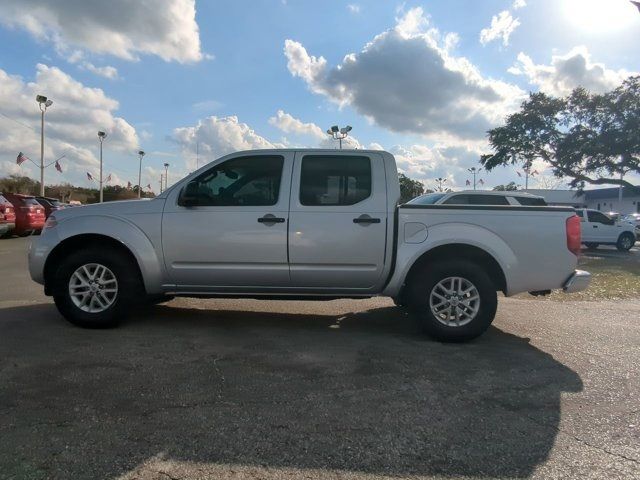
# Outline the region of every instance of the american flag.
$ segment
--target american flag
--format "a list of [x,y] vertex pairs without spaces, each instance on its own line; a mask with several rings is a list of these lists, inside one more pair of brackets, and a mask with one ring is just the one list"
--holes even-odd
[[108,182],[112,181],[111,180],[111,175],[110,173],[105,181],[105,183]]
[[532,175],[537,175],[540,173],[536,170],[535,169],[532,173]]
[[466,180],[466,186],[470,186],[471,184],[472,183],[468,180]]
[[19,153],[15,162],[19,165],[30,159],[25,155],[22,153],[24,152],[19,152]]
[[62,168],[59,162],[56,160],[55,164],[55,168],[58,172],[62,173]]
[[130,181],[128,181],[127,184],[127,189],[131,189],[132,185]]
[[518,177],[522,177],[522,174],[518,171],[516,171],[516,172],[518,176]]
[[632,4],[637,7],[640,12],[640,2],[630,0]]
[[484,185],[485,182],[481,179],[478,181],[479,184]]
[[150,190],[151,190],[151,185],[149,184],[145,187]]
[[88,179],[90,180],[94,180],[93,179],[92,175],[88,172],[86,174]]

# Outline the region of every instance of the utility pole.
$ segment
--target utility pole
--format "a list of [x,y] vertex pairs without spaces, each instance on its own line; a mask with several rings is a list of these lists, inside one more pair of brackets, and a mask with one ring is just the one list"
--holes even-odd
[[38,102],[41,113],[41,141],[40,176],[40,196],[45,196],[44,177],[44,171],[45,167],[44,162],[44,116],[47,109],[49,107],[52,105],[53,101],[42,95],[36,95],[36,101]]
[[141,198],[141,188],[142,190],[141,183],[141,168],[142,160],[145,154],[145,152],[141,150],[139,152],[138,150],[139,160],[139,168],[138,187],[138,198]]
[[99,182],[99,202],[103,204],[103,142],[107,135],[105,131],[98,131],[97,135],[98,135],[100,146],[100,161]]
[[163,175],[161,172],[160,177],[160,191],[159,189],[160,195],[163,191]]
[[164,163],[165,171],[165,190],[167,189],[168,185],[168,167],[171,165],[168,163]]

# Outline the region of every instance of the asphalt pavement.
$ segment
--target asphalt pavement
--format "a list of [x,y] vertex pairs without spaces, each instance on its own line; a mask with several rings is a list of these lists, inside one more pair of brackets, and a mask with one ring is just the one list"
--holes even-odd
[[61,318],[49,298],[28,277],[25,258],[28,239],[0,240],[0,479],[119,479],[258,478],[262,479],[467,478],[557,478],[640,479],[640,301],[562,302],[501,298],[496,321],[487,334],[472,343],[458,345],[442,344],[423,337],[414,319],[385,299],[314,302],[179,299],[139,312],[118,329],[99,331],[78,329]]

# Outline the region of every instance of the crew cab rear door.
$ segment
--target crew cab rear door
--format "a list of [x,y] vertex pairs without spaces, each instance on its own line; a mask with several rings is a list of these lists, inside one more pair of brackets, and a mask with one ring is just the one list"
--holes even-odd
[[345,152],[296,152],[290,202],[289,249],[289,262],[292,287],[312,289],[322,289],[324,293],[333,289],[371,289],[380,278],[384,269],[387,225],[387,189],[383,157],[377,153]]

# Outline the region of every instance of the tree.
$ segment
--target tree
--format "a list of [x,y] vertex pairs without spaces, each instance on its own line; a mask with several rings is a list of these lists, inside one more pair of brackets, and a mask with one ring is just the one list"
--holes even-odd
[[401,194],[400,203],[405,203],[410,200],[424,193],[424,185],[419,181],[411,179],[402,173],[398,173],[398,177],[400,185],[400,190]]
[[522,105],[520,111],[508,116],[504,125],[488,131],[489,142],[494,154],[482,155],[481,162],[487,170],[500,166],[520,163],[529,168],[534,160],[541,159],[550,165],[557,178],[570,177],[569,186],[582,188],[586,184],[611,184],[634,187],[621,177],[629,172],[640,173],[640,75],[627,78],[618,88],[603,94],[593,94],[582,88],[577,88],[566,98],[556,98],[544,93],[532,93]]
[[514,182],[512,181],[505,185],[498,185],[492,189],[495,191],[514,191],[518,190],[518,185]]

